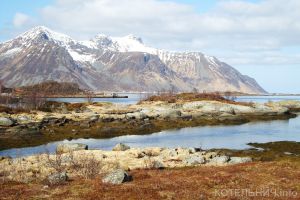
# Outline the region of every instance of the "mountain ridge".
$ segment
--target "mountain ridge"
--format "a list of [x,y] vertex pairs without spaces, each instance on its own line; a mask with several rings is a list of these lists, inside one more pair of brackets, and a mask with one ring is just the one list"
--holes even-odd
[[260,87],[254,79],[242,74],[227,64],[214,57],[206,55],[200,52],[174,52],[153,48],[145,45],[142,39],[133,35],[129,35],[124,37],[113,37],[102,35],[96,35],[93,39],[82,41],[78,41],[64,34],[58,33],[44,26],[38,26],[20,35],[13,39],[0,44],[0,78],[10,86],[21,86],[38,83],[47,80],[76,82],[84,88],[89,88],[94,90],[111,91],[146,91],[151,92],[163,90],[190,91],[195,88],[199,91],[235,91],[249,93],[267,93],[264,89]]

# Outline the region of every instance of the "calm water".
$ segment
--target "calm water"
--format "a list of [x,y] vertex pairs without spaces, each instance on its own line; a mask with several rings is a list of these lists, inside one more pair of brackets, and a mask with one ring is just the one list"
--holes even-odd
[[[236,101],[249,102],[255,102],[264,103],[269,101],[273,101],[292,100],[299,100],[300,102],[300,96],[241,96],[237,97]],[[93,98],[92,100],[95,102],[110,102],[115,103],[130,104],[134,104],[145,98],[147,94],[140,93],[142,94],[136,94],[129,93],[121,95],[126,95],[129,97],[127,98]],[[62,102],[76,103],[87,102],[86,98],[50,98],[50,100],[52,100]]]
[[270,101],[277,102],[275,101],[291,100],[295,100],[300,101],[300,96],[241,96],[236,98],[237,101],[248,102],[252,102],[265,103]]
[[[80,139],[69,141],[67,140],[34,147],[15,149],[0,151],[0,156],[4,156],[8,155],[13,157],[18,156],[23,156],[47,151],[54,152],[55,149],[58,143],[83,143],[89,145],[89,148],[96,149],[103,149],[108,150],[118,143],[122,142],[134,147],[160,146],[161,147],[200,147],[205,149],[212,148],[222,148],[241,149],[248,148],[247,143],[252,142],[288,141],[300,141],[300,115],[296,118],[288,120],[280,120],[265,122],[254,122],[241,125],[219,126],[209,126],[189,128],[185,128],[174,130],[169,130],[147,135],[122,136],[109,139]],[[300,100],[300,97],[266,97],[239,97],[240,101],[266,102],[270,100],[275,101],[289,99]]]
[[[128,96],[128,98],[93,98],[92,101],[95,102],[109,102],[113,103],[130,104],[135,104],[141,100],[145,98],[146,94],[137,94],[128,93],[124,94],[119,94],[122,95]],[[85,98],[49,98],[49,100],[51,100],[61,102],[78,103],[86,102],[88,100]]]
[[278,120],[274,121],[249,123],[241,125],[221,126],[207,126],[164,131],[148,135],[140,135],[124,136],[107,139],[79,139],[71,141],[64,141],[51,143],[35,147],[15,149],[7,150],[0,152],[0,156],[3,155],[17,156],[26,155],[48,151],[53,152],[55,149],[57,144],[62,142],[65,143],[81,143],[88,144],[89,148],[110,150],[118,143],[122,142],[134,147],[151,147],[155,146],[164,147],[200,147],[205,149],[212,148],[224,148],[241,149],[248,148],[247,143],[254,142],[287,141],[300,141],[300,116],[296,118],[288,120]]

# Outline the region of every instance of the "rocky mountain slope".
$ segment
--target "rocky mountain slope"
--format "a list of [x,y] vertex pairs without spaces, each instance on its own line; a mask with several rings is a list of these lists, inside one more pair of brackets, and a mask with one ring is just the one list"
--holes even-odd
[[36,27],[10,41],[0,44],[0,79],[4,81],[7,86],[21,86],[35,84],[48,80],[76,82],[82,87],[105,91],[159,91],[163,90],[190,91],[195,88],[199,91],[236,91],[250,93],[266,93],[255,80],[238,72],[237,70],[213,57],[208,56],[201,53],[193,52],[170,52],[149,47],[143,44],[142,39],[131,35],[118,38],[99,35],[88,41],[77,41],[68,36],[53,31],[45,27]]

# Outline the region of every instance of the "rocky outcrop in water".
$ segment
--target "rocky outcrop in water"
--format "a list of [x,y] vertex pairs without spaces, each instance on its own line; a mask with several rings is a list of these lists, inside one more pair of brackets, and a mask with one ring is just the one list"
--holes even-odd
[[[286,119],[297,116],[290,111],[300,109],[300,102],[289,102],[288,106],[283,103],[268,103],[264,104],[211,101],[181,101],[173,103],[157,101],[153,102],[143,102],[133,105],[126,105],[106,103],[80,104],[71,106],[76,107],[72,110],[64,109],[58,109],[52,112],[44,112],[38,111],[29,113],[15,114],[0,113],[2,124],[0,131],[0,147],[3,149],[15,147],[44,144],[40,142],[47,142],[72,138],[94,137],[97,138],[133,134],[146,134],[172,128],[180,128],[188,126],[210,125],[221,124],[239,124],[251,121],[259,120]],[[120,148],[127,149],[120,146]]]

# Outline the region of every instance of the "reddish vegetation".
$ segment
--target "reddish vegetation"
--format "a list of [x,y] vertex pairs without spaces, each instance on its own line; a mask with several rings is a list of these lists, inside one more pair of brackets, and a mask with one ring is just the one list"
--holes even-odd
[[163,94],[151,96],[145,100],[143,101],[166,101],[170,103],[174,103],[177,101],[189,101],[206,100],[225,101],[227,100],[219,94],[217,93],[185,93],[177,94],[167,93],[163,93]]
[[237,102],[227,98],[223,97],[220,93],[216,92],[214,93],[181,93],[179,94],[165,93],[158,95],[151,96],[144,100],[142,101],[162,101],[170,103],[173,103],[183,101],[202,101],[206,100],[213,101],[217,101],[227,103],[241,105],[250,106],[254,105],[251,103],[241,102]]
[[35,93],[41,95],[50,95],[48,96],[55,95],[74,95],[79,94],[85,92],[79,88],[78,84],[74,83],[64,82],[49,81],[38,84],[34,84],[36,85],[22,87],[16,90],[22,95],[30,95],[31,93]]
[[[232,166],[222,167],[200,167],[180,169],[162,170],[138,170],[130,172],[134,179],[132,182],[121,184],[123,185],[105,185],[101,183],[100,179],[88,180],[73,180],[63,185],[47,188],[43,188],[42,184],[19,184],[13,183],[0,185],[1,199],[82,199],[86,200],[107,199],[188,199],[300,199],[300,167],[299,162],[294,163],[285,161],[277,162],[257,162]],[[270,191],[269,196],[230,196],[219,196],[222,189],[248,189],[251,191],[265,191],[267,190],[281,192],[289,192],[289,195],[298,195],[296,196],[286,196],[276,197]],[[230,194],[226,192],[222,194]],[[287,195],[286,193],[281,195]]]

